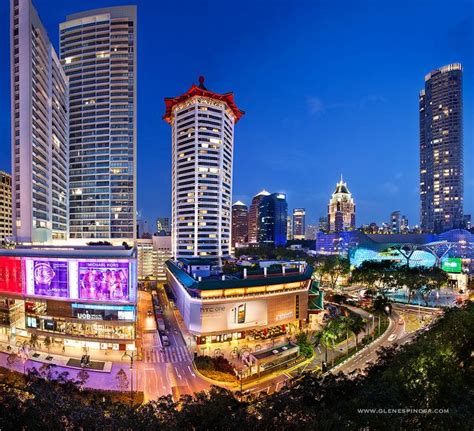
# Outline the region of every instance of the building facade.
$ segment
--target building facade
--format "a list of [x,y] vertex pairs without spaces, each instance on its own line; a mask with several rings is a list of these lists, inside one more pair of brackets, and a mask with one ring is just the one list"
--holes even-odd
[[293,210],[293,239],[298,240],[304,240],[305,238],[306,225],[305,220],[305,209],[303,208],[298,208]]
[[[311,283],[312,267],[302,265],[297,268],[268,276],[266,271],[248,278],[245,272],[239,279],[235,276],[231,279],[207,278],[204,273],[205,265],[209,273],[212,265],[208,262],[193,262],[167,261],[167,279],[176,299],[176,305],[190,334],[194,336],[197,344],[203,344],[244,339],[256,331],[289,333],[292,328],[300,328],[307,318],[308,292]],[[195,275],[195,265],[199,266],[201,275]]]
[[70,128],[69,179],[70,183],[69,234],[71,239],[106,239],[117,242],[134,239],[136,235],[136,93],[137,72],[136,51],[136,6],[122,6],[88,11],[71,15],[60,26],[60,55],[62,64],[70,83],[70,109],[69,116]]
[[355,227],[355,216],[356,208],[354,200],[347,186],[347,183],[343,182],[341,175],[341,180],[337,183],[335,191],[333,193],[328,206],[328,227],[330,232],[337,232],[354,229]]
[[54,344],[64,346],[66,354],[69,348],[87,348],[92,355],[99,350],[122,351],[135,348],[136,328],[137,279],[136,274],[136,250],[122,247],[80,247],[34,246],[0,250],[0,337],[3,341],[16,342],[28,341],[32,334],[36,334],[42,343],[48,337],[54,340]]
[[69,132],[68,119],[68,81],[44,27],[30,0],[11,0],[10,29],[11,64],[12,174],[13,202],[13,234],[18,242],[44,243],[57,239],[65,240],[68,236],[68,136]]
[[390,215],[390,221],[391,233],[400,233],[401,231],[401,216],[400,211],[393,211]]
[[164,282],[166,279],[165,266],[165,262],[172,258],[171,241],[171,236],[163,236],[155,235],[149,239],[137,239],[135,242],[137,249],[137,272],[138,280],[155,280],[159,282]]
[[219,94],[208,90],[204,85],[204,77],[199,77],[199,85],[193,85],[184,95],[165,99],[166,112],[162,118],[172,126],[172,223],[173,253],[175,257],[207,256],[217,257],[230,255],[231,233],[232,166],[234,143],[234,126],[244,114],[235,104],[233,93]]
[[421,227],[424,232],[440,232],[451,229],[462,227],[463,213],[463,123],[462,90],[462,64],[455,63],[436,69],[425,76],[425,87],[419,94],[420,154],[420,199],[421,203],[420,214]]
[[287,218],[287,240],[293,240],[293,219],[292,215],[288,215]]
[[274,193],[262,198],[259,204],[258,215],[259,213],[258,234],[258,242],[261,246],[278,247],[285,247],[287,240],[287,223],[288,207],[285,194],[281,193]]
[[171,229],[170,218],[168,217],[158,217],[156,223],[156,227],[158,235],[169,236],[171,235]]
[[234,248],[238,245],[242,245],[247,243],[248,239],[248,208],[242,201],[238,201],[232,205],[232,247]]
[[249,210],[248,217],[248,240],[249,244],[258,244],[258,237],[259,215],[259,206],[262,199],[267,196],[271,194],[265,190],[263,190],[253,197]]
[[13,225],[12,206],[12,180],[10,175],[6,172],[0,171],[0,240],[11,239],[13,234],[12,225]]

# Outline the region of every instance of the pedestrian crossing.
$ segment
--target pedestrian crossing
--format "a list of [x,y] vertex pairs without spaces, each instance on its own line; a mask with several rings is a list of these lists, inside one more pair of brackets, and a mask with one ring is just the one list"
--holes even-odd
[[160,350],[160,348],[152,349],[144,349],[143,354],[143,362],[148,363],[171,363],[188,362],[192,360],[192,356],[188,351],[187,347],[183,346],[179,347],[171,346],[169,347],[165,347]]

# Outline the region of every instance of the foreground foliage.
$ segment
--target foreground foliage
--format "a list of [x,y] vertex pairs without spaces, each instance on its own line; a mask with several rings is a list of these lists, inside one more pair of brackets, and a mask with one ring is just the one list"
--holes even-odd
[[[392,429],[465,430],[474,428],[473,375],[473,363],[474,305],[470,302],[465,308],[448,310],[445,316],[434,324],[430,331],[423,333],[413,344],[384,350],[379,361],[370,367],[366,375],[347,377],[341,375],[322,378],[314,375],[306,374],[287,388],[273,395],[243,402],[238,401],[229,391],[213,387],[209,392],[182,397],[178,404],[170,397],[163,397],[156,401],[132,407],[126,403],[114,401],[107,395],[90,391],[81,391],[79,385],[60,375],[30,375],[27,381],[16,381],[4,376],[0,389],[0,422],[2,430],[84,429],[127,430],[261,430]],[[360,409],[404,409],[405,413],[362,413]],[[413,409],[444,409],[440,414],[414,412]]]

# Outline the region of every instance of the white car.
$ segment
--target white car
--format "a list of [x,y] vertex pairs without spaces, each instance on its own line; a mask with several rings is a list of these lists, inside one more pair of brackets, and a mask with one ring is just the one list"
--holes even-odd
[[388,341],[391,342],[395,341],[397,337],[395,334],[393,334],[388,337]]

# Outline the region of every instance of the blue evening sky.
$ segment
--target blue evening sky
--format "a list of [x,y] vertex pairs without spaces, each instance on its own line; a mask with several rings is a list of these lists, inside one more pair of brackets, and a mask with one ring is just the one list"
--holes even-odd
[[[262,189],[287,193],[290,208],[303,207],[307,208],[307,222],[313,222],[326,213],[328,200],[342,172],[357,203],[357,224],[387,221],[392,210],[401,210],[413,225],[418,223],[418,93],[424,84],[424,75],[433,69],[452,62],[464,63],[465,213],[474,212],[473,116],[474,112],[474,2],[458,0],[360,1],[247,1],[162,1],[143,0],[138,3],[138,207],[151,223],[157,216],[170,214],[171,176],[171,128],[161,119],[164,109],[163,97],[181,95],[201,74],[206,76],[206,87],[217,92],[234,91],[237,105],[247,113],[235,128],[234,198],[249,203],[252,196]],[[10,170],[9,0],[1,0],[0,8],[0,169]],[[54,45],[58,47],[58,25],[69,14],[89,9],[131,3],[119,0],[33,0]]]

